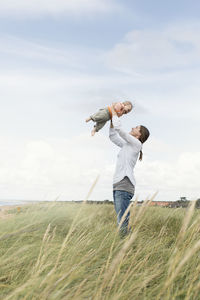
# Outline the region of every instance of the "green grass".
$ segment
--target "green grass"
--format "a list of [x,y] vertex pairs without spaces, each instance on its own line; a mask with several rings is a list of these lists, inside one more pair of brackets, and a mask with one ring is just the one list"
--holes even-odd
[[132,206],[131,211],[131,220],[132,232],[125,239],[120,239],[116,226],[116,216],[112,205],[79,204],[54,202],[55,203],[42,203],[22,207],[19,213],[16,208],[9,211],[12,217],[0,220],[0,299],[57,299],[107,299],[111,300],[124,299],[148,300],[157,299],[184,299],[193,300],[200,299],[200,213],[192,206],[188,209],[173,209],[154,207],[149,207],[146,203],[141,207]]

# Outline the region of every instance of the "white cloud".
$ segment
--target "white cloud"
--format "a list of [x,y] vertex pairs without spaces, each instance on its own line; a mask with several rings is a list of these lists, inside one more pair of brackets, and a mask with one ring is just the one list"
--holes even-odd
[[[0,92],[4,90],[8,91],[8,85],[14,84],[15,90],[9,90],[9,94],[18,90],[25,93],[33,95],[45,90],[50,98],[57,93],[62,99],[66,95],[70,98],[80,99],[84,99],[85,105],[80,107],[80,109],[95,109],[96,105],[95,102],[99,102],[99,107],[103,105],[107,105],[108,99],[112,99],[129,98],[136,102],[135,113],[144,113],[146,112],[160,115],[172,115],[178,118],[186,118],[191,115],[198,120],[199,102],[200,91],[198,79],[199,75],[198,68],[194,70],[181,71],[176,69],[171,72],[167,72],[159,73],[153,72],[154,65],[147,56],[150,52],[146,50],[146,54],[139,50],[142,46],[140,44],[141,39],[147,43],[146,38],[149,32],[144,31],[144,37],[142,38],[142,30],[137,42],[140,46],[138,51],[134,52],[129,55],[126,54],[126,42],[123,46],[124,51],[122,56],[127,60],[127,66],[130,72],[141,71],[148,69],[148,63],[152,69],[150,74],[142,73],[137,73],[133,76],[115,73],[111,73],[103,67],[104,72],[100,76],[96,68],[103,64],[106,55],[101,51],[85,49],[67,49],[43,44],[10,37],[2,37],[2,43],[0,47],[0,52],[8,56],[5,69],[1,75],[1,82],[3,86]],[[122,70],[124,66],[123,60],[118,59],[114,50],[110,53],[113,69],[119,65]],[[160,66],[162,69],[163,63],[175,64],[173,60],[168,62],[163,56]],[[132,46],[135,42],[129,36],[127,44]],[[161,35],[163,39],[168,35],[158,31],[155,35]],[[10,63],[10,68],[15,68],[16,72],[8,72],[7,68]],[[5,59],[3,55],[1,60],[2,66],[5,64]],[[67,104],[68,109],[73,106],[72,102]],[[152,51],[151,55],[156,59],[156,55]],[[172,31],[168,30],[171,34],[178,35]],[[155,41],[152,39],[152,47]],[[146,44],[143,49],[148,48]],[[14,58],[17,66],[13,62]]]
[[[88,133],[69,139],[33,140],[27,140],[17,144],[9,140],[1,138],[1,142],[4,147],[1,151],[0,165],[1,165],[0,175],[1,197],[10,198],[22,197],[24,199],[34,199],[41,200],[44,196],[52,200],[58,196],[66,200],[74,199],[79,200],[85,197],[96,177],[100,172],[105,177],[111,181],[110,173],[107,154],[111,146],[108,139],[100,134],[92,138],[88,130]],[[98,192],[99,200],[104,196]],[[106,182],[106,187],[109,185]]]
[[72,14],[76,15],[95,12],[102,13],[109,11],[115,7],[116,7],[113,1],[109,0],[105,1],[106,0],[47,0],[49,1],[43,0],[14,0],[16,1],[10,0],[0,0],[0,14],[15,16],[23,16],[27,17],[27,16],[50,15],[54,16],[61,15],[68,15]]
[[[15,198],[29,200],[54,200],[58,197],[63,200],[79,200],[85,198],[91,186],[99,173],[100,179],[90,198],[98,200],[112,199],[112,181],[117,153],[119,149],[109,141],[108,136],[104,136],[100,133],[91,138],[89,131],[71,139],[58,138],[41,140],[28,140],[14,141],[1,137],[0,174],[1,198]],[[155,148],[151,147],[145,149],[146,154],[142,163],[138,162],[136,168],[136,194],[139,194],[140,199],[144,199],[158,190],[157,200],[176,200],[181,196],[186,196],[190,199],[200,197],[200,186],[199,182],[200,170],[200,152],[183,152],[178,155],[176,160],[172,161],[161,160],[149,160],[150,153],[162,150],[164,153],[164,145],[158,141],[154,141]],[[157,149],[159,144],[162,144],[161,149]]]
[[[199,33],[200,27],[200,23],[188,23],[184,24],[175,24],[168,27],[155,29],[134,30],[128,33],[121,42],[118,43],[106,54],[107,64],[110,68],[118,71],[122,74],[126,74],[133,79],[132,83],[135,88],[135,92],[141,103],[145,103],[148,111],[153,115],[166,117],[171,116],[175,119],[185,119],[188,123],[190,118],[199,122],[199,117],[200,103],[199,99],[200,95],[200,89],[198,79],[200,75],[200,38]],[[127,88],[131,89],[130,83]]]
[[32,68],[10,70],[5,70],[0,72],[0,93],[1,99],[4,99],[2,106],[7,106],[7,103],[14,102],[14,106],[19,107],[19,103],[23,103],[24,107],[31,102],[31,106],[35,106],[38,103],[48,103],[48,105],[53,102],[58,106],[67,111],[72,111],[86,114],[94,112],[100,108],[106,106],[114,101],[125,99],[130,99],[136,104],[135,109],[135,113],[140,114],[146,113],[145,104],[138,103],[134,101],[133,92],[126,92],[122,85],[128,84],[128,79],[126,78],[111,76],[108,74],[102,75],[98,75],[86,73],[82,73],[78,70],[74,72],[68,69],[68,72],[56,70],[51,71],[39,68],[33,69]]
[[184,68],[196,68],[200,66],[200,59],[199,55],[200,47],[200,38],[199,34],[200,24],[176,24],[167,28],[154,30],[134,30],[126,35],[123,41],[115,46],[108,55],[108,63],[115,69],[130,73],[137,73],[141,74],[145,72],[165,71],[165,73],[180,68],[184,71]]
[[[159,191],[158,198],[161,198],[161,200],[178,200],[173,198],[175,195],[179,196],[186,196],[190,199],[200,198],[200,185],[199,181],[200,173],[200,152],[183,152],[179,154],[176,160],[172,161],[156,160],[153,161],[147,160],[139,167],[137,165],[137,169],[136,173],[138,178],[138,182],[139,188],[144,189],[145,185],[150,189],[154,189],[155,191]],[[171,199],[167,199],[168,196]]]
[[9,35],[2,35],[1,33],[0,37],[2,42],[0,46],[0,55],[1,53],[0,62],[3,68],[5,65],[5,69],[12,68],[10,69],[28,67],[34,70],[43,69],[41,68],[47,69],[72,72],[79,71],[83,72],[87,69],[91,68],[94,64],[102,62],[102,51],[97,49],[92,50],[87,47],[75,47],[67,45],[67,47],[59,44],[54,43],[53,45],[50,43],[38,40],[24,39],[17,37]]

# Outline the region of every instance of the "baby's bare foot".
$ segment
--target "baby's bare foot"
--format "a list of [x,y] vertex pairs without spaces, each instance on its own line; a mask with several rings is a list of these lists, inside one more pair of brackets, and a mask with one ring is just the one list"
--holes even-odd
[[91,117],[89,117],[84,121],[89,122],[91,119]]
[[91,132],[91,135],[94,136],[96,132],[96,131],[95,127]]

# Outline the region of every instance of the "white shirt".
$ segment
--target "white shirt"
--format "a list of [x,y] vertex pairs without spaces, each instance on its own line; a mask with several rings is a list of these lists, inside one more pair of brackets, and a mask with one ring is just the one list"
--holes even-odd
[[120,152],[118,154],[116,167],[113,179],[113,183],[116,183],[120,181],[126,176],[128,176],[128,177],[134,186],[135,186],[136,181],[135,183],[134,173],[133,171],[138,158],[139,153],[142,148],[142,143],[136,138],[128,133],[123,131],[119,118],[117,116],[113,116],[112,121],[114,128],[110,128],[109,135],[110,140],[115,144],[121,148]]

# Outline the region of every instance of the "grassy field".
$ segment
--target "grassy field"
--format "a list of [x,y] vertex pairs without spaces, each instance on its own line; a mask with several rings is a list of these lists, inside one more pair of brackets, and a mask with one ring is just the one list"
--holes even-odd
[[116,227],[116,218],[113,205],[97,205],[53,202],[36,204],[22,207],[19,212],[16,208],[10,209],[8,217],[0,219],[0,299],[41,299],[68,299],[72,300],[83,299],[134,299],[138,300],[153,299],[184,299],[193,300],[200,299],[200,212],[192,206],[188,209],[173,209],[154,207],[149,207],[146,203],[142,207],[132,206],[131,211],[131,233],[125,239],[120,239]]

